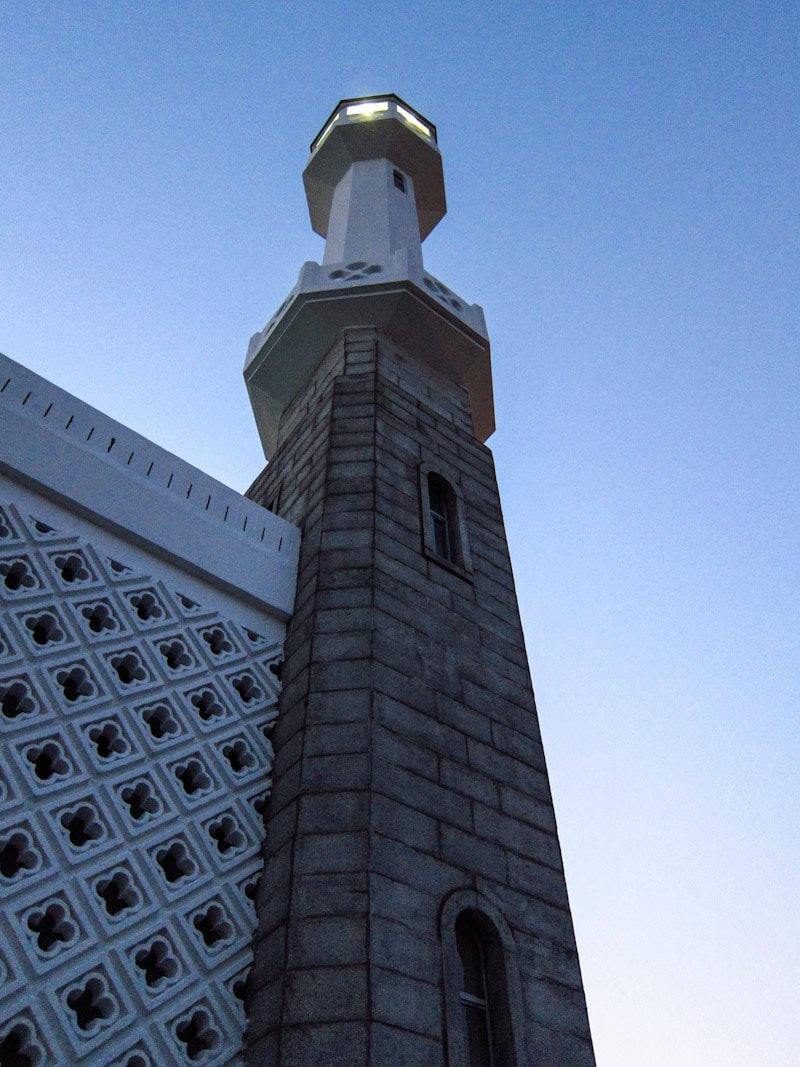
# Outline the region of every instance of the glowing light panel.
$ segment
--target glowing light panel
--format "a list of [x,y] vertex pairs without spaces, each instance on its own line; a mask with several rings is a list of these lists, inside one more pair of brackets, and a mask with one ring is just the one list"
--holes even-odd
[[325,128],[316,140],[314,144],[314,150],[320,147],[329,134],[339,117],[339,113],[337,113]]
[[365,102],[347,106],[346,113],[348,117],[357,115],[370,116],[380,112],[388,111],[388,102],[383,101],[377,102]]
[[413,114],[398,104],[397,107],[397,113],[410,125],[421,132],[430,139],[431,133],[430,129]]

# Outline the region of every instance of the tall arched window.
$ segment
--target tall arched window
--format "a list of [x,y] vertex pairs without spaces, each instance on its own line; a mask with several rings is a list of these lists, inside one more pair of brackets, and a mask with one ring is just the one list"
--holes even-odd
[[472,890],[455,890],[444,902],[440,916],[445,1003],[447,1058],[448,1067],[527,1067],[528,1062],[524,1044],[525,1021],[515,944],[510,928],[494,904]]
[[453,483],[436,470],[423,463],[420,472],[420,488],[422,508],[423,545],[425,554],[431,559],[471,581],[471,566],[467,544],[463,507],[459,494]]
[[459,994],[464,1034],[464,1041],[469,1067],[495,1067],[492,1036],[492,1020],[490,1016],[489,999],[484,951],[479,934],[467,918],[465,912],[461,914],[455,924],[456,943],[461,965],[461,987]]

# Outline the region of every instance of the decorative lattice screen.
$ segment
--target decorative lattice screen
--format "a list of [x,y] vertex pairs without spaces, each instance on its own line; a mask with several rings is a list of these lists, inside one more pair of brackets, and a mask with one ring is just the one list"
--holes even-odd
[[164,583],[7,503],[0,507],[0,983],[0,1063],[22,1067],[81,1064],[126,1067],[237,1063],[244,1025],[242,1000],[254,923],[252,899],[260,868],[261,808],[268,790],[272,755],[269,734],[277,709],[279,647]]

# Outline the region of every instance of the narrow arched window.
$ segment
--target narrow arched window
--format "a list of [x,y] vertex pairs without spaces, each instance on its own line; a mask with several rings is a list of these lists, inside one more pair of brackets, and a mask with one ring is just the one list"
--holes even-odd
[[525,1046],[525,1017],[515,939],[502,913],[489,901],[471,890],[455,890],[445,899],[440,916],[447,1052],[447,1063],[452,1067],[529,1067]]
[[437,473],[428,473],[429,520],[431,525],[431,539],[435,552],[444,559],[451,562],[457,562],[457,516],[453,491],[448,482]]
[[468,1067],[495,1067],[492,1038],[492,1022],[490,1014],[485,955],[480,936],[463,913],[458,919],[455,926],[456,944],[461,965],[462,978],[458,995],[463,1023],[464,1042],[468,1060]]
[[427,557],[468,581],[472,581],[472,570],[467,541],[467,527],[462,499],[456,485],[440,472],[423,463],[420,467],[420,493],[423,542],[423,551]]

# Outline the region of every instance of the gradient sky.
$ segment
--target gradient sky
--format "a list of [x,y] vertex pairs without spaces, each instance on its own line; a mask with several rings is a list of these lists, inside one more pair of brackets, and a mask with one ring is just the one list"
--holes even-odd
[[800,263],[798,97],[800,6],[790,2],[702,2],[358,3],[176,2],[0,0],[0,350],[242,491],[264,463],[240,374],[248,339],[272,317],[306,260],[321,260],[323,242],[311,232],[300,176],[311,141],[339,98],[394,91],[438,125],[450,211],[424,245],[426,267],[460,295],[483,305],[492,342],[498,430],[489,443],[495,455],[550,772],[599,1067],[795,1067],[800,1045],[800,789],[798,547]]

